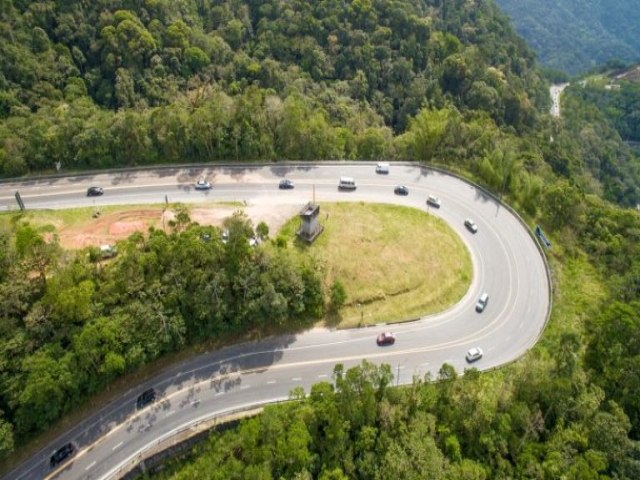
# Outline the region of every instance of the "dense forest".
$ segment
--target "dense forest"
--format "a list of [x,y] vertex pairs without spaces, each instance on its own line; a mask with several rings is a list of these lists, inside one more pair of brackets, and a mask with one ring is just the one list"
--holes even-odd
[[[338,369],[333,383],[315,386],[309,398],[275,409],[220,437],[214,434],[203,458],[176,475],[197,476],[192,468],[225,478],[439,478],[640,478],[640,317],[640,215],[631,208],[639,202],[640,161],[624,144],[623,119],[634,110],[625,97],[616,107],[622,116],[570,88],[561,120],[548,117],[548,90],[531,52],[490,0],[452,1],[431,0],[221,1],[178,0],[62,1],[0,0],[0,173],[6,177],[47,173],[60,161],[62,173],[107,167],[180,163],[296,159],[405,159],[443,166],[475,180],[513,205],[528,221],[540,223],[554,242],[550,257],[555,287],[553,317],[539,345],[523,359],[496,372],[460,374],[443,365],[437,384],[421,381],[408,388],[391,388],[389,370],[366,365],[346,373]],[[38,230],[16,218],[0,231],[0,453],[5,456],[114,380],[183,345],[253,328],[291,329],[320,316],[326,302],[318,264],[301,264],[275,243],[252,249],[246,240],[257,232],[242,215],[229,219],[230,241],[222,244],[218,230],[194,225],[182,211],[169,233],[155,230],[122,242],[117,258],[103,263],[96,252],[61,251],[52,232]]]
[[0,407],[5,417],[0,423],[0,453],[5,455],[12,450],[14,434],[20,442],[45,428],[117,378],[188,344],[242,334],[249,330],[292,329],[307,325],[322,315],[324,307],[323,275],[312,258],[301,262],[283,249],[268,243],[253,248],[248,240],[257,235],[266,238],[269,229],[261,223],[255,229],[243,214],[237,213],[225,220],[226,242],[219,228],[194,225],[183,207],[178,206],[175,220],[170,226],[171,234],[157,229],[146,235],[141,232],[120,243],[117,258],[103,261],[97,248],[75,253],[62,251],[55,240],[48,240],[29,224],[18,221],[0,233],[1,250],[0,289],[1,334],[0,353]]
[[599,116],[617,131],[622,140],[629,142],[640,142],[640,80],[630,80],[611,78],[600,79],[596,76],[594,80],[589,78],[584,82],[578,83],[567,91],[566,101],[571,102],[569,112],[576,113],[578,102],[591,110],[590,114],[592,118]]
[[640,61],[640,24],[637,20],[638,12],[638,3],[633,0],[496,0],[503,10],[509,14],[513,21],[517,30],[538,54],[542,64],[550,68],[563,71],[573,75],[586,72],[615,59],[627,61]]

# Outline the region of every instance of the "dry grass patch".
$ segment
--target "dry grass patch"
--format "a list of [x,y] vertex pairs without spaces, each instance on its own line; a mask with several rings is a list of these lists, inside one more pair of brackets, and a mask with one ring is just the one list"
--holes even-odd
[[[296,245],[301,252],[317,256],[325,265],[327,272],[326,285],[328,290],[335,278],[341,281],[347,290],[347,303],[338,313],[337,318],[326,318],[328,322],[344,327],[409,319],[443,310],[459,301],[470,285],[472,268],[469,253],[460,238],[441,220],[419,209],[388,205],[356,203],[321,204],[320,219],[326,229],[311,247],[296,240]],[[282,230],[282,234],[293,240],[299,221],[293,218]]]

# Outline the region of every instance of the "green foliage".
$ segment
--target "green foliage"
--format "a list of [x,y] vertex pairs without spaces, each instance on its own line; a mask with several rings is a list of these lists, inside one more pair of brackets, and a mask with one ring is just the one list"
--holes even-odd
[[[545,403],[548,395],[570,378],[564,373],[530,379],[525,372],[515,368],[501,374],[480,375],[469,370],[462,378],[449,370],[447,384],[434,385],[417,380],[410,386],[400,389],[388,388],[392,377],[388,364],[378,367],[365,363],[346,371],[336,366],[335,386],[325,382],[314,385],[308,397],[286,405],[270,407],[259,417],[244,421],[237,429],[223,433],[214,433],[198,455],[184,463],[175,463],[161,473],[158,478],[193,478],[215,470],[217,478],[246,477],[259,468],[265,478],[451,479],[526,478],[632,478],[637,466],[629,436],[629,421],[616,404],[603,404],[598,396],[593,396],[584,383],[574,383],[573,393],[578,399],[561,419],[550,414],[557,406]],[[524,395],[522,387],[532,386],[539,392],[537,397]]]
[[347,298],[346,290],[342,282],[336,279],[331,286],[330,295],[330,307],[332,311],[337,312],[344,304]]
[[64,2],[35,1],[6,10],[7,29],[0,30],[0,56],[3,75],[0,85],[0,175],[9,176],[51,169],[57,160],[68,170],[188,161],[237,160],[380,158],[394,155],[393,133],[402,134],[420,109],[461,111],[484,109],[500,127],[531,128],[535,108],[545,105],[544,83],[533,68],[533,57],[490,3],[460,4],[445,12],[439,3],[373,2],[358,7],[343,0],[326,5],[301,1],[223,2],[213,8],[192,0],[176,3],[163,0],[140,6],[131,2],[91,3],[79,10]]
[[[239,213],[226,221],[230,240],[223,245],[220,231],[192,223],[185,208],[178,208],[172,234],[153,229],[147,239],[137,233],[119,244],[119,255],[107,264],[98,265],[89,262],[88,252],[81,252],[76,256],[68,253],[55,262],[45,255],[58,252],[55,241],[47,240],[31,226],[18,221],[10,232],[3,232],[0,285],[0,386],[0,404],[6,413],[0,420],[0,450],[7,455],[13,448],[13,433],[20,439],[42,430],[115,379],[169,352],[179,350],[185,343],[221,338],[226,334],[242,332],[252,327],[267,329],[275,325],[284,328],[311,320],[322,314],[324,302],[321,271],[310,259],[297,265],[284,249],[248,246],[254,231],[250,221]],[[33,282],[28,279],[41,276],[47,281]]]
[[633,0],[620,0],[605,2],[594,0],[496,0],[498,4],[511,16],[517,29],[538,53],[543,64],[549,67],[574,74],[587,71],[604,64],[611,59],[621,59],[635,62],[640,56],[640,42],[638,34],[637,13],[637,3]]

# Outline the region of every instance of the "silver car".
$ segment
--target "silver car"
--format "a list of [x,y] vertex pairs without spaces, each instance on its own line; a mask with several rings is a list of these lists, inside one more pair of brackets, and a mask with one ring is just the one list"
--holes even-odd
[[466,358],[467,362],[471,363],[476,361],[480,359],[483,355],[483,350],[479,347],[472,347],[466,354]]

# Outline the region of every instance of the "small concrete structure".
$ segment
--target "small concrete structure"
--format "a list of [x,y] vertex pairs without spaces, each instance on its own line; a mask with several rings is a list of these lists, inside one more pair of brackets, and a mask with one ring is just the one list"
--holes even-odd
[[300,228],[297,232],[298,236],[311,244],[323,230],[324,227],[318,222],[318,218],[320,211],[320,206],[309,201],[300,212],[299,214],[301,222]]

